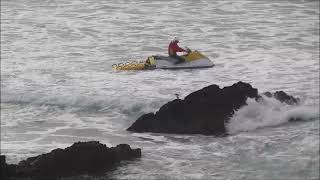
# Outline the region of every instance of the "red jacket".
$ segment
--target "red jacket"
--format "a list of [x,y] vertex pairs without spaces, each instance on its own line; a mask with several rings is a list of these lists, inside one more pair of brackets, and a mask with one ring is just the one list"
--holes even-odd
[[177,55],[177,52],[186,52],[185,50],[179,47],[177,43],[178,43],[177,41],[174,41],[170,42],[170,43],[168,47],[168,54],[171,55]]

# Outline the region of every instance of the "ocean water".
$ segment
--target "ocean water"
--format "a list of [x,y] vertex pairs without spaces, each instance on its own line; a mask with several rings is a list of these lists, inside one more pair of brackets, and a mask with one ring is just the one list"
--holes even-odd
[[[6,155],[9,163],[16,163],[25,158],[48,152],[55,148],[64,148],[77,141],[97,140],[110,146],[126,143],[135,148],[142,148],[142,158],[136,161],[126,162],[114,171],[99,178],[130,179],[296,179],[319,179],[319,0],[205,0],[175,1],[114,0],[105,1],[83,0],[64,1],[60,0],[1,0],[1,153]],[[199,135],[187,135],[144,133],[132,133],[125,131],[138,117],[145,113],[157,111],[163,104],[174,99],[177,92],[182,98],[194,91],[212,84],[217,84],[221,87],[228,86],[239,81],[248,82],[260,92],[282,90],[301,99],[301,104],[293,107],[287,106],[269,98],[264,102],[258,103],[248,98],[248,105],[238,110],[227,125],[230,136],[221,138]],[[217,65],[209,69],[179,70],[165,70],[118,72],[112,71],[112,64],[134,60],[143,60],[148,56],[157,54],[166,55],[167,45],[176,36],[181,38],[180,44],[199,51],[208,56]],[[298,117],[304,120],[298,122],[287,122],[290,117]]]

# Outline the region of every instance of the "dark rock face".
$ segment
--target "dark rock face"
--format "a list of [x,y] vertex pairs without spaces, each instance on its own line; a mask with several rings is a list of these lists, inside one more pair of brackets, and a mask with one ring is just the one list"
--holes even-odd
[[300,100],[299,99],[289,95],[282,91],[277,91],[274,93],[268,92],[262,93],[266,96],[269,97],[273,97],[283,103],[285,103],[289,105],[293,105],[298,104]]
[[158,112],[142,115],[132,126],[127,129],[128,131],[143,132],[174,133],[187,134],[223,135],[226,133],[225,124],[235,111],[244,105],[246,105],[247,98],[259,98],[258,91],[249,84],[241,82],[239,82],[228,87],[220,88],[216,85],[212,85],[190,94],[183,100],[176,99],[162,106]]
[[117,163],[123,160],[129,160],[135,158],[141,157],[141,149],[131,149],[129,145],[125,144],[121,144],[115,147],[108,148],[107,146],[96,141],[92,141],[88,142],[81,142],[75,143],[71,146],[64,149],[56,149],[47,154],[43,154],[38,156],[28,158],[22,161],[17,165],[8,165],[4,163],[6,165],[1,164],[1,172],[5,172],[7,177],[55,177],[79,175],[83,174],[103,172],[114,168]]
[[[234,112],[246,104],[247,98],[253,98],[257,100],[263,100],[263,97],[258,94],[258,90],[252,87],[249,83],[239,82],[228,87],[221,88],[217,85],[212,85],[187,95],[184,100],[176,99],[162,106],[158,112],[145,114],[143,115],[127,129],[128,131],[141,132],[171,133],[184,134],[224,135],[227,135],[225,125]],[[267,92],[263,94],[266,96],[275,98],[284,103],[291,105],[297,104],[300,100],[291,96],[282,91],[278,91],[274,93]]]

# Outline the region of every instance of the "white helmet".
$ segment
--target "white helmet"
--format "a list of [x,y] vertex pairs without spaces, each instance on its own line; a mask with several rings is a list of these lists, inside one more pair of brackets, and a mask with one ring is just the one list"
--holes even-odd
[[179,42],[179,38],[178,37],[174,37],[173,42]]

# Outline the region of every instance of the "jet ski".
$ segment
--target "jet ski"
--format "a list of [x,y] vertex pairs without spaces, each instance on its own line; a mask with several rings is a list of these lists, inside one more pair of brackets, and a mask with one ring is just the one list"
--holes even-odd
[[213,62],[207,57],[198,51],[191,51],[191,50],[186,54],[181,56],[186,60],[182,63],[178,63],[178,60],[169,56],[152,56],[148,57],[145,61],[139,62],[135,61],[131,62],[115,64],[112,66],[114,70],[142,70],[163,69],[183,69],[204,68],[209,68],[214,66]]

